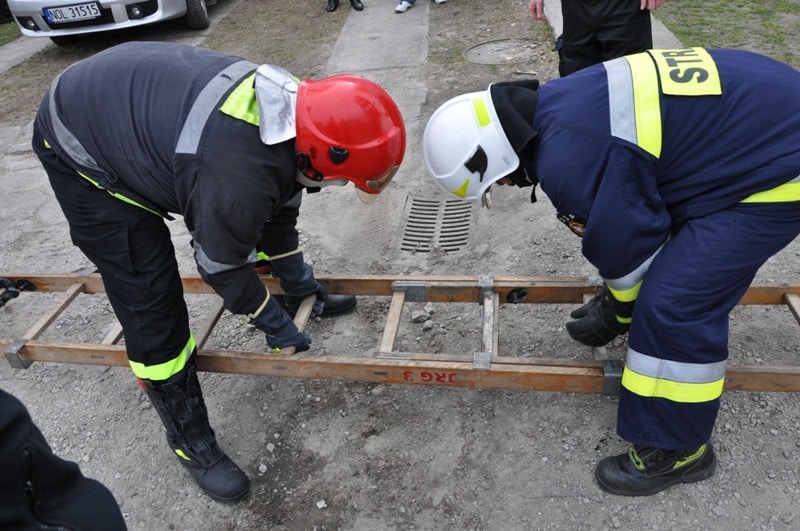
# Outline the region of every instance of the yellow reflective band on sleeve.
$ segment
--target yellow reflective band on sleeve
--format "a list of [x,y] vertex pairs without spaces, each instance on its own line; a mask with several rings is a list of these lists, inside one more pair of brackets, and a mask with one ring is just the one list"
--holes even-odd
[[485,99],[481,98],[473,98],[473,107],[480,127],[485,127],[491,123],[491,117],[487,108]]
[[248,323],[252,322],[255,318],[259,316],[266,306],[270,299],[271,295],[268,290],[265,299],[262,303],[254,312],[247,314],[243,315],[242,318],[244,322]]
[[656,62],[658,68],[662,92],[667,95],[684,96],[705,96],[722,94],[720,77],[714,60],[704,48],[690,48],[688,49],[658,50],[649,50],[648,52]]
[[302,248],[298,247],[297,249],[284,253],[268,257],[269,260],[273,261],[273,262],[302,252],[303,250]]
[[625,366],[623,370],[622,384],[624,388],[637,395],[648,398],[663,398],[678,403],[703,403],[717,399],[721,396],[724,384],[724,377],[716,381],[705,383],[696,383],[678,382],[639,374]]
[[194,337],[190,333],[190,337],[182,351],[173,359],[160,364],[147,366],[139,362],[129,361],[131,367],[135,376],[140,379],[155,381],[163,381],[180,372],[186,365],[192,354],[196,348],[196,342]]
[[633,86],[635,123],[637,138],[637,144],[643,149],[654,156],[659,158],[662,145],[662,127],[660,105],[660,94],[656,67],[648,53],[640,53],[625,57],[631,68]]
[[800,201],[800,179],[784,184],[769,190],[764,191],[753,194],[741,201],[743,203],[765,203],[788,202]]
[[223,113],[256,126],[259,126],[260,122],[254,84],[255,72],[242,80],[226,99],[220,109]]
[[617,301],[625,303],[635,301],[642,285],[642,281],[639,281],[635,286],[629,289],[625,290],[618,290],[614,289],[607,285],[607,287],[611,294]]

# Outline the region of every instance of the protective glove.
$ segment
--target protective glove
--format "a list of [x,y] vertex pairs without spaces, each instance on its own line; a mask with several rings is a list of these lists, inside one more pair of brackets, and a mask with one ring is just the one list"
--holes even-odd
[[603,288],[599,298],[597,296],[583,306],[572,312],[571,316],[580,315],[577,319],[567,323],[566,327],[570,336],[577,341],[587,346],[596,347],[604,346],[617,337],[626,333],[629,327],[628,322],[620,322],[619,315],[628,316],[632,315],[633,302],[623,303],[615,300],[609,289]]
[[310,334],[304,331],[300,332],[297,327],[289,316],[271,295],[266,305],[259,315],[250,321],[254,326],[265,333],[267,343],[273,352],[279,352],[283,348],[293,346],[298,353],[308,350],[312,341]]
[[20,290],[17,286],[15,282],[7,278],[0,277],[0,307],[4,306],[6,302],[12,299],[19,296]]
[[294,316],[303,300],[312,294],[317,294],[311,314],[311,319],[322,315],[327,295],[325,289],[314,277],[313,268],[304,262],[303,254],[299,252],[283,257],[270,260],[274,276],[279,277],[281,287],[286,294],[282,301],[289,314]]
[[580,307],[574,310],[570,313],[570,317],[574,319],[579,319],[585,317],[591,310],[595,306],[600,304],[607,291],[607,287],[604,283],[602,286],[598,287],[594,296],[586,303]]

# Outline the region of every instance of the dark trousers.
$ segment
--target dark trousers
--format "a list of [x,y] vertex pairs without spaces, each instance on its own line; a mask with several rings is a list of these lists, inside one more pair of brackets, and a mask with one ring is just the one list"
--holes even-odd
[[119,507],[111,492],[100,483],[83,475],[76,463],[59,458],[54,454],[22,403],[10,394],[0,390],[0,489],[0,530],[55,529],[89,531],[110,531],[125,530],[126,526]]
[[[697,366],[725,362],[728,357],[729,314],[742,298],[761,266],[770,258],[792,242],[800,233],[800,202],[741,204],[704,217],[690,220],[673,235],[650,265],[636,303],[629,335],[629,348],[650,357]],[[669,449],[696,448],[710,439],[719,408],[719,399],[702,402],[671,400],[654,396],[641,396],[622,386],[618,412],[618,434],[627,441],[638,445]]]
[[563,31],[557,46],[559,54],[559,72],[562,77],[581,69],[604,61],[647,50],[653,47],[651,20],[650,10],[639,10],[640,2],[636,0],[562,0]]
[[169,230],[162,218],[141,208],[126,203],[97,188],[79,175],[50,149],[46,147],[40,133],[34,131],[33,147],[49,177],[52,188],[69,224],[72,241],[95,265],[102,277],[108,298],[123,329],[129,360],[150,366],[167,362],[178,356],[186,345],[190,335],[188,313],[184,299],[182,285]]

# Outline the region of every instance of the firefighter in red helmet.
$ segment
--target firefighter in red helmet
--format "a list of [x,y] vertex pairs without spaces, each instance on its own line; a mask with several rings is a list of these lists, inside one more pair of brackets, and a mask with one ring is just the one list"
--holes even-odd
[[[34,126],[33,147],[47,174],[70,227],[72,240],[97,267],[116,315],[122,325],[130,365],[164,423],[170,447],[202,489],[216,501],[240,501],[249,491],[249,478],[222,450],[210,425],[195,367],[196,344],[192,335],[175,253],[166,222],[174,213],[182,216],[191,236],[197,270],[223,299],[227,309],[265,332],[270,351],[293,346],[298,352],[310,349],[311,335],[298,330],[290,316],[302,299],[316,293],[315,315],[330,316],[354,308],[354,296],[327,294],[303,259],[296,228],[302,192],[352,182],[360,196],[372,199],[387,187],[405,156],[405,128],[398,107],[384,89],[368,79],[347,75],[301,81],[281,68],[186,45],[132,41],[110,48],[70,67],[55,79],[42,101]],[[255,270],[259,258],[267,259],[286,296],[283,301],[271,296]]]

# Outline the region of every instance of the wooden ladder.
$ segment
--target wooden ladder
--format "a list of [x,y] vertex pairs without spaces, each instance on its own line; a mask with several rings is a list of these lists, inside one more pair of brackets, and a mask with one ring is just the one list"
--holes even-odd
[[[593,296],[599,280],[586,278],[462,277],[321,276],[317,279],[330,293],[350,294],[362,297],[392,297],[380,345],[369,356],[297,354],[291,349],[283,349],[281,353],[210,350],[203,347],[223,313],[222,300],[215,296],[211,309],[194,331],[198,347],[198,370],[227,373],[404,384],[436,385],[590,393],[618,394],[622,372],[622,360],[609,359],[601,349],[594,349],[592,359],[576,360],[549,358],[531,359],[498,355],[500,304],[574,304],[584,302]],[[0,346],[12,368],[25,369],[35,362],[47,362],[128,367],[125,347],[118,344],[123,334],[118,323],[100,343],[63,343],[38,341],[42,334],[80,294],[104,293],[101,277],[93,269],[77,273],[46,275],[2,274],[15,282],[25,281],[39,292],[62,292],[52,306],[21,338],[0,339]],[[407,302],[476,303],[482,306],[481,346],[474,352],[458,355],[400,352],[395,349],[404,306]],[[736,366],[728,364],[725,389],[751,391],[800,391],[800,366]],[[786,305],[800,325],[800,286],[796,285],[750,286],[740,304]],[[213,290],[198,276],[183,276],[184,293],[214,295]],[[314,296],[304,300],[295,318],[298,328],[304,329],[310,317]],[[263,275],[261,279],[272,293],[282,294],[278,280]]]

